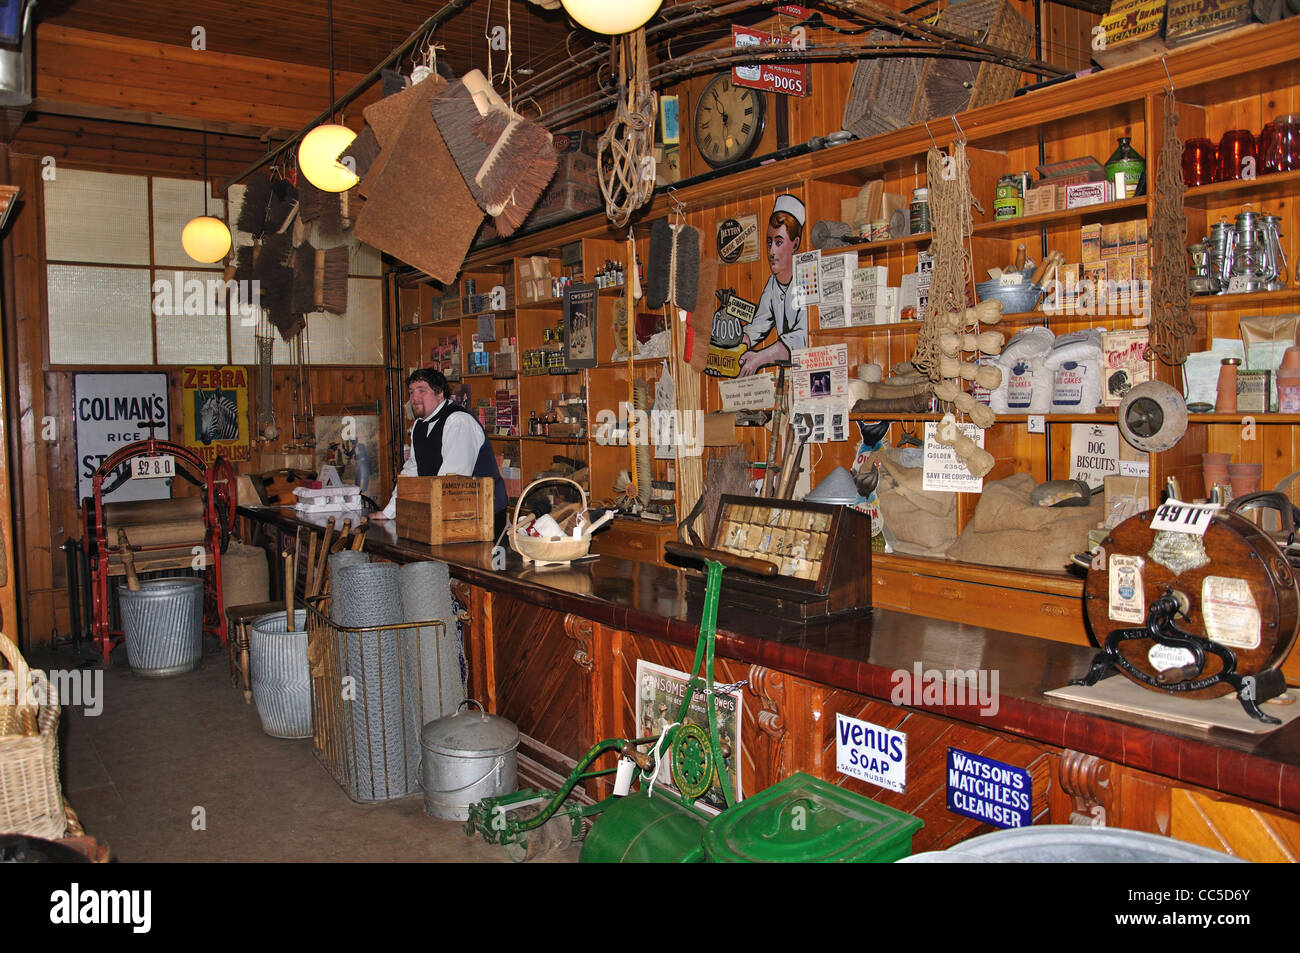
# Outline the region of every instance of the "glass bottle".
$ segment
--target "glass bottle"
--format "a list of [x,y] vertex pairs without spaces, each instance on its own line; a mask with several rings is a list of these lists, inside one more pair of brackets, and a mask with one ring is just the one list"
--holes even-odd
[[1134,197],[1138,194],[1138,187],[1145,171],[1145,159],[1131,146],[1131,137],[1118,137],[1118,147],[1105,164],[1105,170],[1108,181],[1115,183],[1117,173],[1124,173],[1124,195],[1115,194],[1117,200]]

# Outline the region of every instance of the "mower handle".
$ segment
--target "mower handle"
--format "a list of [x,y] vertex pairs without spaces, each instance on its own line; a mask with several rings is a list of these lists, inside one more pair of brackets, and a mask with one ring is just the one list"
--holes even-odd
[[772,577],[777,575],[779,568],[776,563],[763,559],[739,556],[722,550],[693,546],[675,541],[665,541],[665,552],[690,561],[702,561],[709,560],[719,563],[725,567],[761,577]]

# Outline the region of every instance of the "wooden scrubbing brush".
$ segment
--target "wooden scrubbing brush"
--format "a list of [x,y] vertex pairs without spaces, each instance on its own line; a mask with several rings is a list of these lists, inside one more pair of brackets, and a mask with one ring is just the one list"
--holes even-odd
[[479,71],[473,69],[458,82],[451,84],[432,101],[431,110],[446,144],[477,203],[490,215],[502,236],[512,234],[526,218],[555,172],[557,161],[550,134],[539,124],[528,121],[508,107],[493,90]]
[[322,310],[335,314],[341,315],[346,313],[348,306],[348,292],[350,261],[350,248],[345,244],[333,248],[316,251],[316,303]]

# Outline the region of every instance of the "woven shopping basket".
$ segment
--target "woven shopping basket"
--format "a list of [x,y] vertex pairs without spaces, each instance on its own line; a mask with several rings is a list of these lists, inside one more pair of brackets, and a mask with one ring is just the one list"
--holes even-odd
[[59,778],[58,723],[60,708],[54,691],[44,672],[30,670],[14,642],[0,632],[0,653],[7,665],[7,671],[0,670],[0,833],[16,833],[49,839],[64,838],[68,828]]

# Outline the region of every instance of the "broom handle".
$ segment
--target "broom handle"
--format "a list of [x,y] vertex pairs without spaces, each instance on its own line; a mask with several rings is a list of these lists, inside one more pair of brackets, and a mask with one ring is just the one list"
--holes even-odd
[[286,631],[293,631],[295,582],[294,577],[294,562],[292,554],[286,550],[283,556],[284,578],[284,594],[286,614]]
[[[644,476],[638,472],[636,446],[632,438],[632,422],[635,418],[635,378],[634,374],[635,304],[633,282],[625,279],[625,296],[628,314],[628,360],[629,393],[628,398],[629,406],[628,445],[631,456],[631,467],[632,481],[624,491],[630,498],[640,494],[639,480]],[[635,244],[634,236],[629,228],[627,240],[628,274],[634,274],[636,265]]]
[[304,583],[304,598],[310,598],[316,594],[316,585],[315,581],[316,571],[316,560],[317,538],[314,533],[309,533],[308,550]]
[[118,528],[118,544],[121,554],[121,558],[127,579],[128,589],[132,591],[140,591],[140,586],[134,565],[134,554],[130,546],[125,529]]

